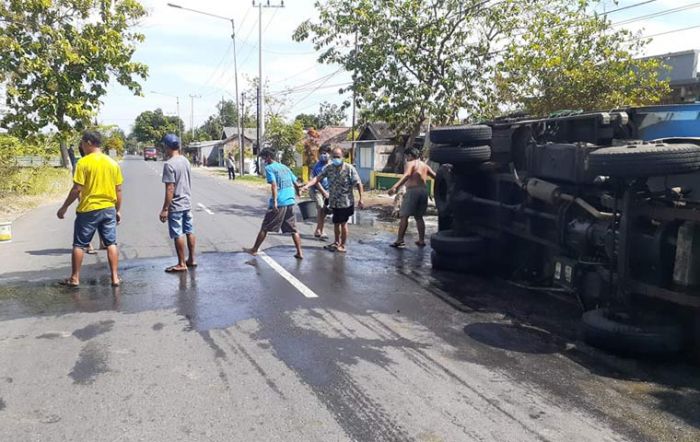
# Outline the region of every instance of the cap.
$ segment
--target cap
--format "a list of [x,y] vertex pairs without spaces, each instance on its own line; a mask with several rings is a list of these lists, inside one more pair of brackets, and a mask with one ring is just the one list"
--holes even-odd
[[163,139],[163,143],[166,147],[174,149],[179,149],[180,147],[180,139],[174,134],[166,134]]

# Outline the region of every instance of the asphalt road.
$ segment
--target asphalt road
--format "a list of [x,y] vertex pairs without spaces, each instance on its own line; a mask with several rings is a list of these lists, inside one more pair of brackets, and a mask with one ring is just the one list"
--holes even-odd
[[72,223],[55,219],[56,205],[38,209],[14,223],[15,241],[0,248],[0,440],[105,440],[329,441],[333,440],[516,441],[700,440],[700,391],[696,368],[677,361],[647,363],[611,357],[579,343],[577,333],[579,309],[565,299],[526,293],[502,283],[471,276],[434,273],[429,269],[429,250],[393,250],[386,246],[392,233],[366,213],[353,228],[348,256],[335,255],[320,249],[321,243],[306,238],[306,260],[297,263],[288,237],[271,237],[265,255],[254,258],[238,251],[249,245],[258,229],[266,198],[262,191],[197,174],[194,180],[195,224],[200,243],[200,266],[187,274],[167,275],[162,269],[173,261],[167,230],[156,218],[162,199],[160,164],[128,159],[122,164],[125,177],[124,223],[119,227],[124,285],[118,289],[109,288],[103,254],[88,258],[80,290],[56,288],[55,280],[66,275]]

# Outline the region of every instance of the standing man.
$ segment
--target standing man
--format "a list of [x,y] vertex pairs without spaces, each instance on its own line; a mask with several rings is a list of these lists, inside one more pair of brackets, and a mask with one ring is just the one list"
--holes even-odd
[[423,247],[426,245],[425,240],[425,223],[423,218],[427,210],[428,202],[427,179],[429,177],[435,179],[436,174],[427,164],[420,160],[418,150],[414,148],[410,148],[406,152],[407,163],[403,177],[389,190],[389,195],[394,195],[401,186],[406,185],[406,190],[400,210],[400,223],[397,240],[391,246],[397,248],[405,248],[405,244],[404,239],[408,225],[408,219],[413,216],[416,221],[419,238],[416,242],[416,246]]
[[64,219],[67,210],[76,199],[80,199],[76,212],[72,256],[72,273],[70,277],[60,282],[61,286],[78,287],[80,283],[80,272],[85,251],[88,247],[96,231],[107,250],[112,286],[117,288],[121,283],[118,273],[118,249],[116,243],[116,225],[122,221],[120,211],[122,200],[121,186],[124,180],[119,166],[113,159],[101,152],[102,139],[99,132],[86,130],[81,139],[80,146],[86,155],[77,163],[74,178],[74,185],[57,214],[58,219]]
[[321,172],[302,188],[306,190],[327,178],[329,183],[329,206],[332,211],[335,237],[334,243],[324,247],[328,250],[346,253],[346,247],[349,231],[347,223],[349,219],[354,213],[354,197],[353,190],[356,185],[359,193],[358,208],[363,210],[363,186],[358,173],[353,166],[343,161],[343,151],[340,147],[333,149],[331,164],[324,168]]
[[269,232],[291,233],[296,250],[295,259],[303,259],[300,236],[296,228],[296,221],[294,211],[296,190],[298,185],[297,178],[288,167],[276,161],[276,153],[268,147],[260,151],[260,156],[266,164],[265,169],[266,178],[271,187],[271,196],[268,209],[263,221],[261,229],[252,248],[243,250],[254,256],[258,253],[261,246]]
[[229,153],[227,158],[226,161],[226,165],[228,173],[228,176],[229,180],[235,180],[235,176],[234,161],[232,154],[233,153]]
[[[309,192],[312,199],[316,202],[317,216],[317,223],[314,236],[322,240],[327,240],[328,236],[324,234],[324,229],[326,214],[329,202],[328,187],[329,189],[328,179],[324,178],[321,182],[310,188]],[[327,147],[321,147],[320,150],[319,160],[313,168],[311,174],[312,179],[322,172],[324,168],[330,164],[330,149]]]
[[[159,216],[161,222],[168,222],[169,234],[175,245],[178,261],[177,265],[166,268],[166,272],[170,273],[185,272],[189,267],[196,268],[195,255],[195,246],[196,240],[193,229],[193,218],[191,210],[191,169],[190,164],[186,157],[180,154],[180,140],[175,134],[167,134],[163,139],[167,160],[164,164],[162,176],[162,181],[165,185],[165,195],[162,210]],[[185,236],[189,255],[185,261]]]

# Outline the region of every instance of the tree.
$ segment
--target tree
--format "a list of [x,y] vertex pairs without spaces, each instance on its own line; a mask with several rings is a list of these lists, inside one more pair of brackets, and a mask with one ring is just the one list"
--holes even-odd
[[142,91],[137,79],[146,79],[148,67],[132,60],[136,45],[143,41],[143,35],[132,30],[132,26],[147,13],[137,0],[32,0],[6,0],[0,4],[0,21],[3,29],[0,33],[0,81],[6,83],[6,112],[1,123],[10,133],[25,136],[49,127],[58,129],[64,166],[68,165],[66,141],[72,131],[86,127],[96,112],[109,82],[114,79],[137,95]]
[[318,120],[318,116],[313,114],[302,113],[295,116],[295,121],[298,121],[305,128],[314,129],[319,128]]
[[173,116],[167,116],[163,114],[162,110],[159,108],[154,111],[146,111],[139,114],[135,120],[131,136],[140,142],[155,145],[161,142],[162,138],[169,133],[178,133],[178,128],[184,126],[179,117]]
[[340,126],[346,118],[346,114],[344,108],[336,104],[332,104],[327,102],[322,102],[319,109],[319,113],[315,115],[311,114],[301,113],[295,117],[295,121],[300,121],[303,127],[307,128],[322,129],[328,126]]
[[[303,22],[295,31],[294,40],[301,41],[310,39],[320,53],[319,62],[340,65],[353,76],[353,85],[348,88],[356,93],[358,103],[375,119],[384,120],[400,133],[408,134],[404,146],[410,146],[429,117],[436,124],[447,124],[455,121],[460,110],[465,109],[474,115],[482,111],[490,96],[489,80],[493,71],[495,54],[491,49],[498,36],[507,35],[517,23],[513,18],[518,1],[505,0],[489,5],[482,0],[329,0],[324,3],[316,2],[320,20]],[[395,169],[401,169],[403,148],[394,157]]]
[[527,17],[524,31],[517,41],[511,42],[506,49],[503,60],[498,66],[496,80],[500,104],[522,108],[532,115],[545,115],[558,110],[584,109],[588,110],[611,109],[625,105],[640,105],[656,103],[671,90],[667,82],[659,79],[661,64],[657,59],[636,59],[647,42],[627,30],[613,29],[608,17],[590,13],[598,0],[558,0],[545,3],[534,2],[522,14]]
[[303,149],[304,131],[303,126],[297,121],[290,124],[285,122],[280,116],[272,116],[269,120],[266,130],[266,138],[270,147],[282,153],[281,162],[289,166],[294,165],[294,153],[299,152]]

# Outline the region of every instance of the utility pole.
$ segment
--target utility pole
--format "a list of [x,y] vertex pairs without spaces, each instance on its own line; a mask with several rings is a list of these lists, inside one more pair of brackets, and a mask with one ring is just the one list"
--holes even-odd
[[281,8],[285,7],[284,0],[281,0],[279,5],[271,5],[270,0],[266,0],[264,5],[262,0],[253,0],[253,7],[258,7],[259,23],[259,64],[258,68],[259,74],[258,79],[259,83],[258,94],[258,147],[260,148],[265,132],[263,85],[263,75],[262,38],[263,31],[262,26],[262,12],[263,8]]
[[197,95],[189,94],[189,96],[191,100],[191,122],[190,120],[191,126],[191,136],[193,142],[194,140],[194,98],[201,98],[201,95]]
[[150,91],[150,93],[169,97],[174,98],[176,98],[176,109],[178,121],[178,136],[182,141],[182,122],[180,112],[180,107],[179,96],[174,96],[155,91]]

